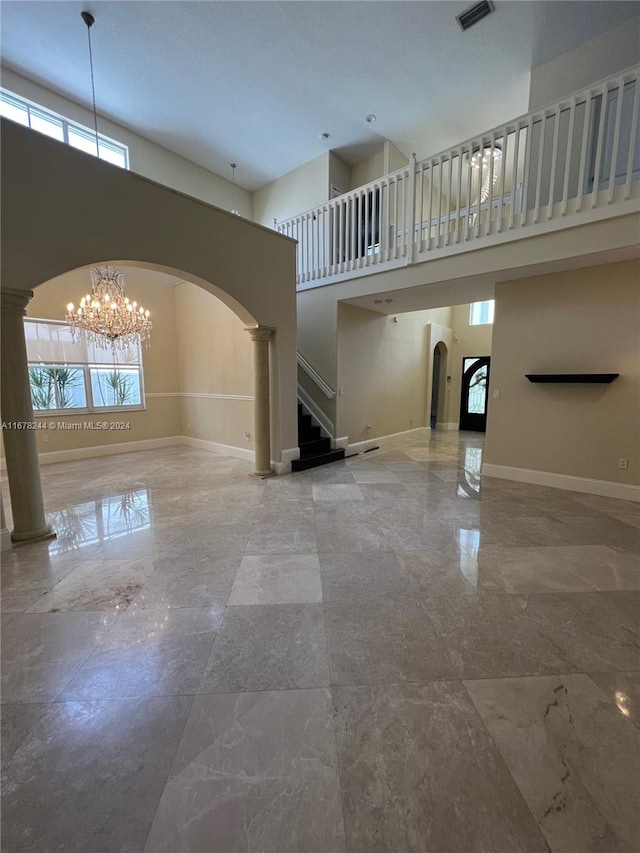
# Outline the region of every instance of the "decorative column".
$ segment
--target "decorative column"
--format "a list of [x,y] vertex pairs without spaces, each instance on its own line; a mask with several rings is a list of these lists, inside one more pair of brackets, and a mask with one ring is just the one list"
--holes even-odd
[[259,326],[257,327],[245,327],[254,343],[254,433],[255,469],[254,476],[262,478],[273,476],[274,472],[271,466],[270,435],[270,391],[269,368],[269,343],[274,329]]
[[11,540],[10,533],[6,525],[6,524],[2,494],[0,492],[0,551],[10,550],[11,546]]
[[26,346],[23,322],[26,306],[33,295],[32,291],[22,291],[10,288],[3,288],[0,295],[1,315],[1,393],[0,402],[6,463],[14,527],[11,537],[16,543],[52,538],[56,535],[45,521],[37,446],[37,431],[29,427],[34,421],[28,372]]

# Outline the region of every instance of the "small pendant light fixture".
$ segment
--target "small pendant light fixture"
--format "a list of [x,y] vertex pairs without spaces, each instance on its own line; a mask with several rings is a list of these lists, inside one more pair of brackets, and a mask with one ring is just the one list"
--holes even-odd
[[[237,166],[236,162],[231,162],[230,166],[232,170],[232,181],[235,188],[235,170]],[[239,211],[235,208],[233,208],[230,212],[235,215],[239,215]]]

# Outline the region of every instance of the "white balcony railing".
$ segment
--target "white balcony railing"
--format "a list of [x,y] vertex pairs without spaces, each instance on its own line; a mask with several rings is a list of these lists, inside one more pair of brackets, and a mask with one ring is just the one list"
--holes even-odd
[[481,247],[479,242],[498,235],[526,236],[547,221],[549,229],[567,227],[583,219],[620,215],[632,197],[634,182],[640,180],[640,137],[639,133],[640,65],[563,99],[418,163],[413,156],[407,166],[275,226],[277,231],[298,240],[297,283],[329,283],[335,279],[423,261],[449,250]]

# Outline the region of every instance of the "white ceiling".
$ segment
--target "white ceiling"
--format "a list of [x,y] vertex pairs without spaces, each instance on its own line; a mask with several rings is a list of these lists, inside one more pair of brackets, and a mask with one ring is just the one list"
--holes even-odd
[[[529,70],[638,14],[638,2],[583,2],[579,0],[495,2],[495,12],[463,34],[454,17],[474,0],[442,2],[293,1],[175,2],[129,0],[125,2],[1,0],[1,50],[4,66],[88,107],[91,101],[86,28],[79,15],[86,8],[97,18],[92,30],[98,111],[106,117],[227,178],[231,175],[230,162],[237,162],[236,181],[251,191],[321,154],[327,147],[338,151],[348,161],[374,143],[388,137],[407,155],[414,150],[421,158],[527,111]],[[366,124],[369,112],[378,115],[375,124]],[[331,133],[328,142],[318,140],[321,132]]]

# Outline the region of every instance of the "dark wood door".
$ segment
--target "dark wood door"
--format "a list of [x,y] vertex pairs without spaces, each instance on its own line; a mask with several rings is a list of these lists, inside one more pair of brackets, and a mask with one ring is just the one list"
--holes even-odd
[[463,367],[460,418],[459,430],[467,430],[485,432],[486,428],[487,406],[490,368],[490,357],[464,357],[463,362]]

